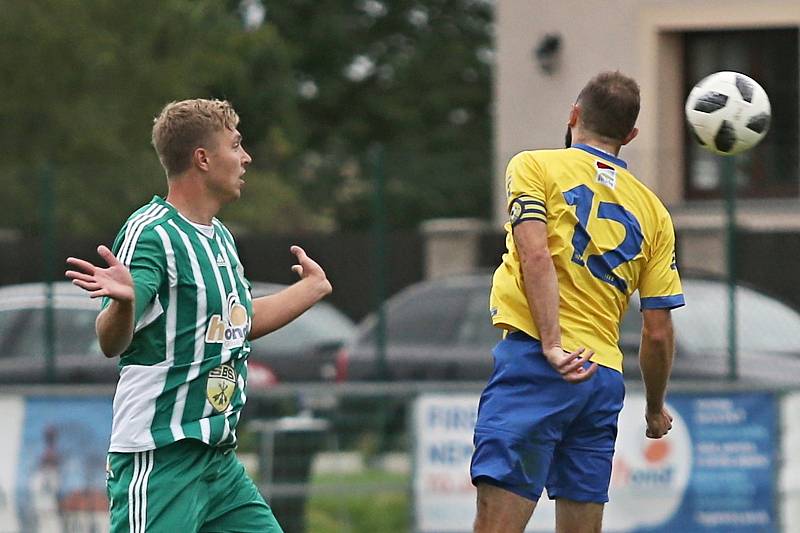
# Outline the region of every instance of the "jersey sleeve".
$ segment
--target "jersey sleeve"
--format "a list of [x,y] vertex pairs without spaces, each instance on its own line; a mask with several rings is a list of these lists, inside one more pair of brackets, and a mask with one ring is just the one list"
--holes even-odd
[[[117,238],[113,247],[114,254],[129,270],[133,279],[135,295],[135,322],[137,323],[150,308],[166,275],[166,266],[165,253],[160,239],[154,230],[145,230],[137,237],[131,237],[124,229]],[[103,298],[103,308],[107,306],[110,301],[108,298]]]
[[506,176],[507,207],[509,211],[511,227],[528,220],[535,220],[546,223],[547,214],[545,182],[543,169],[531,152],[521,152],[512,158],[507,167]]
[[651,256],[642,274],[639,286],[641,309],[672,309],[685,305],[679,274],[677,268],[675,249],[675,232],[669,215],[665,214],[660,222],[660,226],[651,250]]

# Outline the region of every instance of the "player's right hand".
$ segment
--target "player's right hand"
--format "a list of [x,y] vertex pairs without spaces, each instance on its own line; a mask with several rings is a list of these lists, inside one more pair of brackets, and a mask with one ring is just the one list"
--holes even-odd
[[66,270],[65,276],[73,281],[72,283],[88,292],[91,298],[107,297],[120,302],[131,302],[134,298],[134,284],[128,268],[116,259],[112,251],[105,246],[101,245],[97,248],[98,254],[108,263],[108,268],[102,268],[84,260],[72,257],[67,258],[67,263],[76,270]]
[[653,412],[646,410],[645,415],[647,425],[646,434],[647,437],[653,439],[659,439],[666,435],[672,427],[673,417],[664,406],[660,410]]
[[589,362],[595,351],[580,348],[573,352],[564,351],[559,345],[552,348],[544,350],[544,354],[549,364],[561,375],[563,379],[571,383],[579,383],[587,380],[593,376],[597,370],[597,363],[592,362],[588,367],[584,367],[585,363]]

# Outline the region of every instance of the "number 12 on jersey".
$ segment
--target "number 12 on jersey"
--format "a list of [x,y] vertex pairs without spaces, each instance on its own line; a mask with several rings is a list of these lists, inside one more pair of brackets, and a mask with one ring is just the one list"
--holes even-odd
[[638,255],[642,248],[643,236],[639,222],[634,215],[618,204],[609,202],[599,202],[596,218],[610,220],[621,224],[625,230],[625,236],[622,242],[615,248],[599,254],[591,254],[584,260],[584,255],[591,239],[589,231],[589,221],[594,199],[594,192],[586,185],[579,185],[563,193],[566,203],[576,208],[575,213],[578,221],[575,225],[573,237],[571,242],[573,247],[572,263],[582,266],[586,266],[594,277],[612,285],[622,292],[627,294],[627,282],[613,272],[614,268],[633,259]]

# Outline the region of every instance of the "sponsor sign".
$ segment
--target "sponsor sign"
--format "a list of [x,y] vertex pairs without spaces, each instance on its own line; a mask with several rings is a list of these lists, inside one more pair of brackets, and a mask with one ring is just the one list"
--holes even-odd
[[112,401],[110,397],[58,397],[54,396],[0,398],[0,407],[4,414],[4,438],[0,440],[0,533],[52,533],[86,531],[100,533],[108,531],[108,502],[105,486],[105,468],[111,422]]
[[24,414],[24,399],[17,396],[0,396],[0,409],[3,419],[3,436],[0,440],[0,532],[15,532],[20,530],[20,525],[17,516],[17,504],[16,493],[17,481],[16,460],[20,455],[22,425]]
[[[621,416],[608,503],[605,509],[603,530],[610,533],[663,533],[679,531],[683,533],[742,533],[778,531],[776,511],[777,441],[777,396],[766,393],[725,394],[671,394],[667,406],[674,418],[673,429],[665,439],[654,440],[645,438],[644,397],[640,394],[628,394]],[[416,402],[413,425],[416,437],[414,491],[416,531],[421,533],[470,532],[475,514],[475,491],[469,480],[469,464],[472,452],[472,436],[478,401],[478,395],[421,395]],[[554,504],[543,494],[526,532],[552,532],[554,527]]]
[[470,459],[473,451],[472,440],[479,398],[474,395],[422,395],[415,402],[413,425],[416,436],[414,472],[414,506],[417,531],[438,533],[471,531],[475,510],[475,490],[471,483],[469,472]]

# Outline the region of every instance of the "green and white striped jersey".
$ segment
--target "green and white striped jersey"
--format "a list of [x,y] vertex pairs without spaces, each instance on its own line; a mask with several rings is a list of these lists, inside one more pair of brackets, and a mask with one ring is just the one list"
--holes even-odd
[[129,268],[135,284],[135,331],[131,344],[120,358],[120,376],[113,403],[113,422],[110,452],[137,452],[161,447],[185,438],[194,438],[213,446],[231,447],[236,444],[235,429],[246,398],[247,356],[250,350],[247,339],[252,317],[250,286],[244,275],[232,235],[218,219],[205,231],[184,217],[164,199],[157,197],[132,214],[116,238],[113,249],[117,258]]

